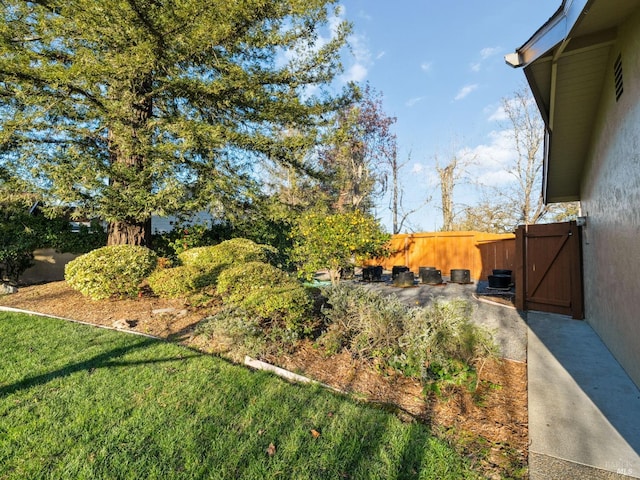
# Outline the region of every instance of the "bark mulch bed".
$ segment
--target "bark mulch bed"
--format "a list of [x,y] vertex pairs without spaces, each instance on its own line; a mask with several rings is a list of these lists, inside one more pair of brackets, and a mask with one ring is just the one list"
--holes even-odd
[[[328,356],[310,341],[302,341],[294,352],[263,360],[314,379],[349,394],[358,400],[368,402],[392,411],[405,421],[417,421],[429,424],[436,435],[449,441],[458,448],[473,462],[485,478],[527,478],[528,426],[526,364],[505,360],[490,360],[481,367],[479,387],[472,393],[461,388],[442,397],[431,394],[425,396],[419,383],[414,380],[354,358],[345,353]],[[15,294],[0,297],[1,305],[107,326],[118,326],[178,342],[191,347],[209,350],[193,336],[194,328],[200,320],[212,314],[220,306],[216,304],[196,307],[179,300],[165,300],[146,293],[135,299],[93,301],[70,289],[65,282],[54,282],[46,284],[23,287]]]

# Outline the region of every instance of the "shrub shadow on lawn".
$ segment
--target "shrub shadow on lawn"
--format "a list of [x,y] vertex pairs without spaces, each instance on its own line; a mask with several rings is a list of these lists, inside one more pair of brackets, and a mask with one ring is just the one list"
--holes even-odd
[[24,389],[45,384],[56,379],[68,376],[80,371],[92,371],[96,369],[129,366],[145,364],[161,363],[182,360],[200,355],[196,354],[187,357],[183,356],[171,358],[153,359],[138,361],[119,361],[116,359],[134,350],[143,349],[158,343],[158,340],[146,338],[125,347],[117,348],[83,361],[68,365],[53,371],[27,378],[9,385],[0,387],[0,396],[10,395]]

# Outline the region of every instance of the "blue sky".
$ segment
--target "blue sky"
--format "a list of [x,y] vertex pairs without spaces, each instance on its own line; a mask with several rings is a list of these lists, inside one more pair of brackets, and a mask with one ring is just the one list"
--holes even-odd
[[[441,227],[437,185],[434,176],[435,154],[445,161],[451,152],[471,151],[483,166],[472,173],[474,179],[497,185],[506,180],[502,166],[512,158],[511,149],[502,132],[505,124],[501,121],[500,108],[501,99],[509,96],[526,83],[523,71],[506,65],[503,57],[523,44],[561,6],[561,0],[425,0],[421,1],[343,0],[341,17],[353,23],[352,52],[343,56],[345,71],[342,81],[367,82],[384,96],[385,114],[397,117],[395,128],[401,159],[406,159],[411,152],[411,160],[404,169],[402,182],[405,192],[405,207],[409,209],[418,206],[430,195],[434,199],[409,219],[415,231],[433,231]],[[454,200],[461,204],[473,203],[478,191],[471,181],[461,185],[454,193]],[[376,213],[390,231],[390,217],[387,201],[381,201]]]

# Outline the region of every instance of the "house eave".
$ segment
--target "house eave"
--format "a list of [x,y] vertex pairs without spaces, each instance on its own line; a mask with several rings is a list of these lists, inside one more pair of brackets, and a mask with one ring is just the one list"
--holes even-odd
[[538,30],[533,35],[530,39],[513,53],[505,55],[505,62],[515,68],[525,67],[544,55],[559,44],[567,39],[571,31],[574,27],[585,10],[587,5],[591,0],[563,0],[562,5],[544,25]]
[[508,64],[516,68],[522,68],[545,123],[547,142],[544,155],[542,192],[545,203],[553,203],[580,199],[582,179],[588,159],[601,97],[618,37],[618,28],[640,7],[639,3],[622,0],[564,0],[561,6],[554,14],[524,45],[505,57]]

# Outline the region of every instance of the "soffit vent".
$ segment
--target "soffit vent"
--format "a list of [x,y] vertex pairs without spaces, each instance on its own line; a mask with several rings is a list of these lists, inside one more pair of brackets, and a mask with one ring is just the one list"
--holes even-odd
[[614,65],[614,73],[615,89],[616,101],[619,100],[623,92],[623,75],[621,53],[617,58]]

